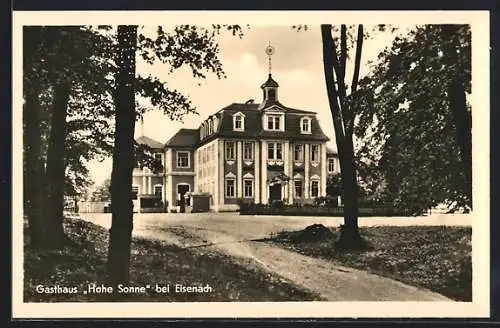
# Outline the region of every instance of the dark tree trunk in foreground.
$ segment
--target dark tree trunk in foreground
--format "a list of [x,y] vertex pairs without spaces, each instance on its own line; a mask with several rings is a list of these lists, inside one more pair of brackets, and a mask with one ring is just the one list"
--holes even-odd
[[23,92],[25,99],[24,109],[23,110],[25,162],[26,168],[25,174],[26,184],[25,201],[26,205],[26,215],[28,220],[30,241],[31,247],[42,247],[47,239],[46,227],[43,223],[43,200],[42,196],[43,174],[43,163],[41,155],[41,128],[40,124],[41,112],[39,97],[41,89],[39,81],[33,78],[34,74],[34,67],[41,38],[41,27],[24,27],[23,32],[23,63],[24,67]]
[[113,163],[111,183],[112,223],[110,231],[108,255],[108,272],[111,285],[126,283],[129,279],[129,271],[131,244],[131,237],[133,226],[133,208],[131,188],[132,184],[132,174],[134,163],[134,155],[133,151],[135,122],[136,118],[135,105],[135,58],[137,42],[137,26],[118,26],[118,39],[119,47],[117,57],[118,71],[116,77],[115,96],[116,114],[115,143],[113,153]]
[[67,240],[64,232],[63,225],[64,194],[65,172],[65,153],[66,123],[67,109],[70,93],[70,87],[69,82],[63,81],[54,87],[55,93],[54,102],[51,120],[51,126],[47,156],[46,187],[47,196],[45,224],[50,228],[50,247],[60,247],[64,245]]
[[24,91],[25,97],[24,119],[26,159],[26,189],[27,215],[29,227],[30,245],[34,247],[43,247],[47,239],[47,234],[46,227],[43,223],[43,200],[42,196],[43,176],[43,163],[41,159],[41,139],[40,116],[40,107],[38,97],[40,88],[34,83]]
[[[321,28],[323,48],[323,60],[326,85],[333,122],[340,163],[342,184],[342,201],[344,205],[344,224],[342,227],[339,243],[342,247],[349,248],[358,248],[362,246],[362,240],[359,234],[358,225],[358,190],[353,142],[354,108],[352,108],[352,102],[348,105],[345,79],[347,52],[347,32],[345,24],[341,26],[340,57],[338,58],[332,34],[332,25],[322,25]],[[358,28],[358,35],[354,71],[351,90],[351,95],[356,91],[358,82],[361,53],[363,37],[363,29],[361,25]],[[337,86],[335,82],[337,76]]]
[[465,75],[464,68],[460,66],[457,53],[459,45],[458,27],[454,25],[444,25],[442,31],[443,35],[443,39],[453,41],[446,43],[445,55],[450,65],[455,68],[453,79],[450,82],[448,89],[449,104],[456,131],[456,139],[460,149],[461,163],[462,161],[464,176],[464,189],[469,198],[472,209],[472,157],[471,150],[472,146],[471,133],[471,115],[467,108],[466,97]]
[[341,172],[343,187],[343,193],[342,198],[344,202],[344,226],[341,232],[340,241],[342,245],[353,245],[355,246],[359,244],[360,238],[358,227],[358,190],[356,168],[354,160],[354,155],[352,139],[346,141],[345,150],[343,157],[338,159],[346,164],[341,166]]

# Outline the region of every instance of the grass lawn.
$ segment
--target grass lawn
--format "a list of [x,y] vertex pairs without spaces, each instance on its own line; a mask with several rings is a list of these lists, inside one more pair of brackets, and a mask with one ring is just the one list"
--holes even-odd
[[[302,290],[280,277],[262,271],[250,263],[246,265],[228,256],[222,255],[208,248],[195,250],[182,248],[160,242],[134,238],[132,243],[131,268],[131,285],[137,286],[156,285],[171,285],[169,293],[160,294],[149,291],[143,294],[128,294],[120,301],[147,301],[170,302],[195,301],[302,301],[319,300],[319,296],[308,291]],[[24,245],[24,302],[47,302],[104,301],[109,300],[106,296],[82,293],[90,283],[105,284],[108,231],[104,228],[82,220],[74,219],[66,219],[64,223],[67,235],[75,242],[75,246],[69,246],[57,251],[35,251]],[[43,294],[36,291],[36,285],[68,287],[78,287],[79,292],[75,294]],[[182,284],[186,286],[210,285],[214,290],[210,293],[175,293],[174,284]],[[25,235],[25,241],[29,238]]]
[[287,232],[283,231],[265,241],[275,243],[308,256],[318,257],[333,261],[340,265],[356,268],[394,279],[415,286],[428,289],[439,293],[457,301],[472,301],[471,227],[421,226],[392,227],[381,226],[360,228],[360,233],[370,246],[368,250],[347,252],[335,248],[335,241],[340,233],[333,229],[319,238],[304,238],[304,230]]

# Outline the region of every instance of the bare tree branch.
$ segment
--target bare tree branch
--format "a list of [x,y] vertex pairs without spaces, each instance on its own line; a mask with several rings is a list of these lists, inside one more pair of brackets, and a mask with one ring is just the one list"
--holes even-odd
[[[363,26],[361,23],[358,27],[358,33],[356,43],[356,47],[355,62],[353,75],[351,89],[351,95],[354,95],[357,89],[359,78],[360,64],[362,51],[363,41],[364,35]],[[354,110],[351,103],[349,110],[349,119],[347,123],[347,129],[346,133],[352,135],[353,131],[354,123],[354,119],[355,115]]]
[[333,38],[331,32],[331,25],[321,25],[321,30],[323,42],[323,59],[325,78],[326,80],[328,97],[332,116],[339,154],[344,151],[343,141],[344,139],[344,131],[342,121],[342,115],[338,101],[338,94],[335,85],[335,78],[333,72],[333,68],[335,67],[336,57]]

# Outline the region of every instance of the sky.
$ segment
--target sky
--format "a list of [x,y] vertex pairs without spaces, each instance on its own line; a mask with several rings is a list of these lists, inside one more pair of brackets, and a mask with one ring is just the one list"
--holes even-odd
[[[220,50],[220,58],[227,78],[219,80],[214,74],[208,74],[206,80],[193,80],[190,70],[182,68],[172,74],[168,73],[169,67],[160,63],[149,65],[138,58],[137,73],[156,76],[166,83],[169,88],[174,88],[187,95],[197,109],[198,115],[191,114],[184,117],[183,122],[170,121],[160,110],[152,110],[144,116],[143,125],[137,121],[135,133],[136,138],[142,134],[164,143],[180,128],[197,128],[202,121],[215,112],[234,102],[242,103],[253,98],[257,104],[262,100],[262,92],[260,86],[268,77],[268,58],[264,51],[269,43],[276,49],[272,59],[272,76],[279,84],[278,96],[281,103],[289,107],[315,111],[325,134],[330,138],[329,146],[336,149],[332,121],[327,98],[323,68],[321,35],[319,26],[308,26],[307,30],[298,32],[290,26],[252,26],[244,29],[244,35],[241,39],[229,33],[223,33],[217,37]],[[386,32],[376,34],[370,39],[365,40],[362,54],[361,77],[369,71],[368,61],[375,61],[378,53],[391,44],[395,34]],[[88,163],[92,178],[97,185],[111,175],[111,158],[101,162]],[[347,80],[350,84],[353,64],[347,67]],[[155,26],[148,26],[142,31],[147,34],[154,30]],[[403,31],[411,26],[400,26]],[[364,29],[370,29],[369,25]]]

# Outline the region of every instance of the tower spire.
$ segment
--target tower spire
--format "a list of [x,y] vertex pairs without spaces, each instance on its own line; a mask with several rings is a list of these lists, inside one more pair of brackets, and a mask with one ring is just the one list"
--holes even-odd
[[268,59],[268,73],[270,77],[272,73],[272,60],[271,58],[275,51],[274,47],[271,46],[271,42],[269,40],[269,43],[265,50],[266,55],[267,53]]

